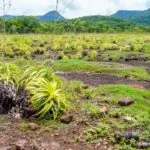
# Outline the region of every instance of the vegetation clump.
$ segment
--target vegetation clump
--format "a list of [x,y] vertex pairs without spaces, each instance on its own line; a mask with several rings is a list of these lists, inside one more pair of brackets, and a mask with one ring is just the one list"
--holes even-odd
[[[39,69],[32,67],[27,69],[23,72],[23,75],[19,74],[19,70],[18,68],[18,72],[13,68],[17,68],[17,66],[8,64],[2,64],[1,62],[1,66],[0,71],[4,73],[0,77],[1,80],[0,85],[1,85],[0,92],[1,102],[0,100],[1,108],[1,113],[5,112],[7,113],[12,111],[12,109],[16,111],[18,107],[18,113],[22,113],[22,115],[30,116],[31,115],[36,115],[42,117],[44,117],[48,115],[55,119],[57,118],[58,114],[65,112],[69,107],[69,104],[63,92],[58,85],[59,83],[54,74],[51,72],[45,69],[37,70]],[[29,110],[33,112],[29,114]]]

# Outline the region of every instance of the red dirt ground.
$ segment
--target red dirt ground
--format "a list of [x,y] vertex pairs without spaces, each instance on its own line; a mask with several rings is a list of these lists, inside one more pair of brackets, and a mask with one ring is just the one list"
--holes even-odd
[[106,84],[118,84],[135,85],[139,85],[139,87],[143,87],[142,86],[145,88],[150,89],[150,81],[144,81],[132,80],[124,78],[111,75],[97,74],[81,73],[69,72],[71,73],[62,73],[61,75],[64,79],[69,80],[77,80],[81,81],[86,84],[90,85],[95,86]]

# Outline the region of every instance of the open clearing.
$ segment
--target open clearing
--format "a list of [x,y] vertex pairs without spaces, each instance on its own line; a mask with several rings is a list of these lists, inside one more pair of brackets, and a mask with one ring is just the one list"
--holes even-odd
[[[49,117],[41,119],[31,116],[27,118],[16,119],[12,113],[0,115],[0,150],[67,150],[135,150],[142,147],[143,142],[147,143],[146,147],[148,150],[150,143],[150,36],[147,34],[134,35],[136,34],[81,34],[77,35],[69,34],[67,35],[8,35],[7,37],[5,57],[5,63],[8,64],[15,65],[17,72],[16,74],[18,78],[24,76],[24,71],[30,67],[35,67],[39,73],[42,67],[43,68],[56,74],[56,81],[60,82],[59,86],[63,91],[68,100],[71,107],[65,114],[58,114],[56,121]],[[130,100],[134,102],[127,106],[123,106],[119,104],[120,100]],[[37,126],[36,130],[31,124],[32,123]],[[2,47],[1,45],[0,50],[2,53]],[[3,70],[0,70],[1,75]]]

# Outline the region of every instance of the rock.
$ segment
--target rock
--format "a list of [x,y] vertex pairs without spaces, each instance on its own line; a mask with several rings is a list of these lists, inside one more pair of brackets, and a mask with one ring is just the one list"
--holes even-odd
[[116,112],[117,113],[112,114],[113,119],[114,118],[119,119],[121,118],[121,115],[120,114]]
[[124,121],[128,122],[132,122],[133,120],[133,118],[129,116],[125,116],[124,119]]
[[32,131],[34,131],[40,128],[40,126],[35,123],[29,123],[28,126]]
[[138,142],[136,145],[136,148],[141,149],[145,149],[150,147],[150,142],[140,141],[142,142]]
[[97,149],[101,147],[101,143],[99,143],[95,145],[95,149]]
[[15,107],[16,101],[16,90],[14,86],[10,84],[5,84],[4,82],[0,81],[0,113],[5,114],[7,114],[14,105]]
[[55,142],[52,142],[51,145],[51,150],[60,150],[61,148],[60,149],[60,144]]
[[107,112],[109,111],[107,107],[103,107],[103,109],[102,107],[100,111],[102,115],[103,113],[104,115],[109,113]]
[[81,87],[84,89],[88,89],[89,87],[89,85],[85,84]]
[[118,141],[119,141],[124,138],[127,140],[129,140],[133,139],[137,141],[138,139],[139,141],[139,136],[137,134],[130,132],[126,132],[128,133],[120,134],[115,135],[115,139]]
[[121,106],[128,106],[134,103],[134,101],[130,98],[124,98],[117,103]]
[[12,107],[12,109],[10,110],[8,114],[15,119],[20,120],[22,117],[22,113],[20,111],[20,107],[19,109],[16,105],[16,107]]
[[26,149],[25,146],[27,145],[27,141],[25,140],[20,140],[16,142],[14,146],[15,146],[15,150],[25,150]]
[[60,119],[61,122],[67,124],[68,124],[73,121],[73,115],[69,115],[65,116],[62,116]]
[[22,114],[18,113],[16,113],[15,115],[14,113],[14,118],[18,120],[20,120],[22,118]]
[[59,133],[55,133],[54,136],[59,136],[60,134]]

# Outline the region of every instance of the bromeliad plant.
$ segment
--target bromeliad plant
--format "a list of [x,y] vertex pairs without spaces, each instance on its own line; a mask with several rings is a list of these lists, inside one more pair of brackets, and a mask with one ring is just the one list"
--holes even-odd
[[6,84],[11,84],[15,86],[17,85],[18,79],[18,75],[19,71],[16,65],[11,64],[7,63],[0,63],[0,80],[4,82]]
[[[0,85],[9,86],[9,89],[3,93],[4,89],[2,89],[1,94],[2,95],[6,93],[11,93],[14,95],[13,100],[9,95],[10,99],[9,102],[15,106],[15,104],[19,104],[19,107],[23,105],[19,103],[25,103],[30,104],[27,106],[32,106],[36,115],[42,118],[47,116],[49,115],[54,119],[56,119],[59,114],[60,113],[65,112],[68,108],[69,110],[69,103],[65,96],[65,95],[59,86],[61,82],[59,82],[58,78],[54,75],[52,71],[49,69],[44,68],[44,66],[40,67],[30,67],[23,72],[23,74],[17,66],[13,64],[5,63],[0,63]],[[27,92],[29,94],[24,97],[22,95],[18,97],[17,95],[19,92],[21,88],[21,93]],[[3,95],[4,98],[2,100],[3,104],[5,104],[3,101],[7,100],[6,99]],[[25,109],[22,106],[21,109]],[[1,104],[1,99],[0,102]]]
[[[22,84],[26,85],[25,86],[25,89],[29,91],[30,95],[30,101],[32,105],[37,112],[36,116],[37,115],[40,116],[42,118],[48,115],[49,115],[54,119],[56,119],[59,113],[64,112],[68,109],[69,109],[69,105],[68,101],[65,96],[65,95],[59,87],[58,84],[59,84],[58,80],[52,72],[47,70],[47,69],[36,70],[36,68],[30,68],[25,71],[25,73],[24,78]],[[32,72],[31,74],[31,70],[35,70]]]
[[65,96],[61,90],[61,89],[58,88],[58,85],[56,81],[48,81],[47,79],[41,78],[36,78],[38,79],[34,79],[26,85],[26,89],[30,92],[31,96],[31,103],[33,106],[37,111],[37,115],[40,115],[41,118],[45,117],[46,115],[50,115],[54,118],[52,119],[56,119],[59,113],[62,112],[66,111],[69,107],[69,104]]

